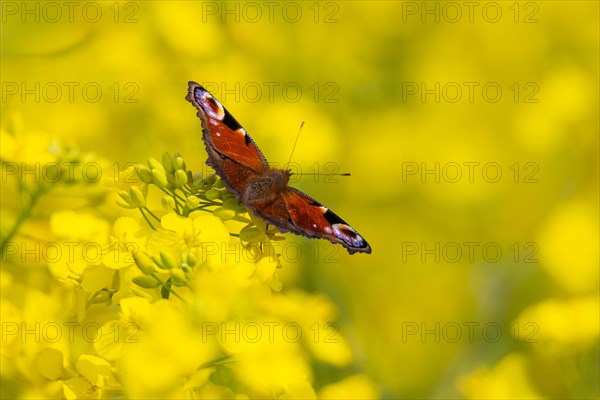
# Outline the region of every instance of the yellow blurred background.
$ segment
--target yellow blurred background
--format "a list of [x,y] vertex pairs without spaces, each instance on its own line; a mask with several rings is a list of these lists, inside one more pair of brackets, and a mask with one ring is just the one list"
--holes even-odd
[[[322,397],[352,398],[352,393],[320,390],[348,376],[367,377],[381,398],[599,398],[599,219],[598,206],[599,70],[599,3],[594,1],[448,2],[351,1],[244,2],[141,1],[99,2],[2,2],[2,7],[2,234],[6,235],[20,209],[7,162],[45,162],[41,154],[53,140],[105,160],[104,179],[163,152],[180,152],[192,171],[206,170],[200,124],[185,96],[189,79],[205,85],[245,127],[270,162],[280,166],[287,162],[300,122],[306,122],[292,160],[304,173],[352,172],[352,177],[295,177],[293,185],[330,207],[368,240],[374,253],[349,256],[343,249],[287,234],[287,240],[298,243],[304,255],[297,260],[284,260],[280,278],[283,292],[297,290],[326,296],[336,309],[336,320],[353,353],[353,362],[342,367],[312,362],[312,384]],[[47,265],[23,265],[11,258],[3,259],[2,298],[16,305],[33,289],[54,296]],[[24,223],[21,232],[50,232],[50,211],[77,209],[71,202],[49,201],[38,205],[37,219]],[[19,396],[28,391],[20,375],[3,368],[4,397]],[[105,218],[110,224],[119,216],[113,207],[104,205]],[[1,319],[11,321],[4,306]]]

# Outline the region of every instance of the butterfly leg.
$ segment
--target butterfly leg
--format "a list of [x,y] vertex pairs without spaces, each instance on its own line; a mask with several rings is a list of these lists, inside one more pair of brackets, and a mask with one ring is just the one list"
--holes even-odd
[[[268,231],[269,223],[267,223],[266,226],[265,231],[265,235]],[[262,253],[263,247],[263,243],[261,240],[260,247]]]

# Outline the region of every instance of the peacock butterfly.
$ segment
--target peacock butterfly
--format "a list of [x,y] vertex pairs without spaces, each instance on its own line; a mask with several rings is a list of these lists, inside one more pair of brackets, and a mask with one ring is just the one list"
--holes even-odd
[[204,88],[196,82],[190,81],[186,98],[190,102],[198,109],[197,115],[201,120],[203,131],[203,137],[208,155],[207,165],[213,168],[221,178],[225,186],[233,193],[241,203],[267,222],[277,227],[282,233],[289,232],[311,238],[323,238],[342,245],[352,254],[358,252],[371,253],[371,247],[355,230],[333,212],[312,198],[287,185],[292,171],[271,168],[266,159],[246,131],[226,109]]

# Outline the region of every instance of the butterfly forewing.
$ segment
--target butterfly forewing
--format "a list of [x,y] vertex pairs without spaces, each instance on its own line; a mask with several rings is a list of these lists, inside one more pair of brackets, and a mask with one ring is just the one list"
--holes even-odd
[[211,146],[215,152],[223,157],[241,165],[250,168],[259,173],[268,168],[268,163],[260,151],[246,131],[233,117],[208,91],[198,84],[194,82],[189,82],[189,91],[186,99],[192,103],[198,110],[197,114],[202,121],[204,135],[203,136],[207,146]]
[[309,196],[291,187],[281,194],[287,206],[287,209],[293,225],[299,231],[293,232],[309,237],[315,237],[328,239],[332,242],[341,244],[348,249],[351,254],[355,252],[361,252],[370,253],[371,249],[367,242],[348,224],[330,210]]

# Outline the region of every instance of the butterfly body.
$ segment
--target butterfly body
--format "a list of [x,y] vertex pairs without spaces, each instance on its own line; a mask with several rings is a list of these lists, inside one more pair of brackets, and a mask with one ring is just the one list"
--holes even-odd
[[334,213],[309,196],[287,185],[292,172],[286,170],[271,168],[266,159],[248,134],[229,112],[205,89],[194,82],[190,82],[186,98],[197,108],[203,129],[203,137],[208,155],[207,165],[213,168],[225,185],[243,205],[251,209],[255,214],[276,227],[282,232],[290,232],[311,238],[324,238],[344,246],[350,254],[357,252],[371,253],[371,249],[367,242],[352,228]]

